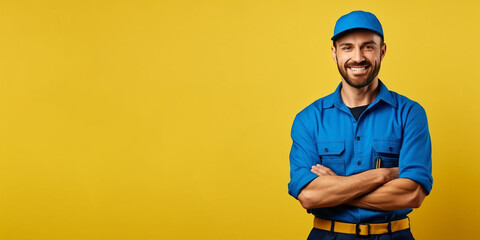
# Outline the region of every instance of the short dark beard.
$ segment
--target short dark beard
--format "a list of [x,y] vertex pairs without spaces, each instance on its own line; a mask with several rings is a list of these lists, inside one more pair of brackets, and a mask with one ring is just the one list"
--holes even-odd
[[369,76],[368,76],[366,81],[362,83],[358,84],[355,84],[348,76],[347,72],[346,71],[347,67],[346,65],[344,66],[345,72],[342,71],[337,62],[337,67],[340,73],[347,83],[349,85],[355,88],[359,89],[369,85],[375,78],[378,74],[380,69],[381,63],[379,62],[378,64],[372,65],[374,64],[369,64],[369,67],[373,67],[373,70]]

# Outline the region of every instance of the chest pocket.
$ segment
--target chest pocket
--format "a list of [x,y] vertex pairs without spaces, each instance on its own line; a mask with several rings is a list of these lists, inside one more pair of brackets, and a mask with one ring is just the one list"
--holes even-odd
[[401,145],[399,140],[391,139],[393,140],[374,140],[373,144],[374,152],[374,166],[378,167],[389,168],[394,167],[398,167],[399,161],[399,156]]
[[332,170],[336,174],[340,176],[345,176],[345,162],[342,154],[344,151],[345,143],[342,141],[338,141],[334,142],[317,142],[317,150],[319,154],[320,164]]

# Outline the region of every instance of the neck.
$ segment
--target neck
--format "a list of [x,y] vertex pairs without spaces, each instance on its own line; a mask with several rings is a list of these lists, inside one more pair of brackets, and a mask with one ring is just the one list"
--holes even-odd
[[349,85],[346,81],[342,79],[341,97],[346,106],[350,108],[368,105],[373,102],[378,94],[379,90],[379,83],[378,78],[375,78],[370,84],[362,88],[356,88]]

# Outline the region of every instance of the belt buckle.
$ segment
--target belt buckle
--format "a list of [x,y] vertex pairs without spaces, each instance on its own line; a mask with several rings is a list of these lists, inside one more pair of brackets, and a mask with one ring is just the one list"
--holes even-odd
[[355,227],[356,236],[366,236],[370,235],[370,224],[365,224],[357,223]]

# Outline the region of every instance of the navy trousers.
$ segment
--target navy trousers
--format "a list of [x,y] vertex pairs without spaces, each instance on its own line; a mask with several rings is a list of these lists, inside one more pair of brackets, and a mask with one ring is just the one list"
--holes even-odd
[[382,234],[378,235],[362,236],[356,236],[355,234],[351,234],[337,233],[329,231],[313,228],[308,237],[307,240],[414,240],[413,236],[411,233],[410,229],[407,229],[390,233]]

